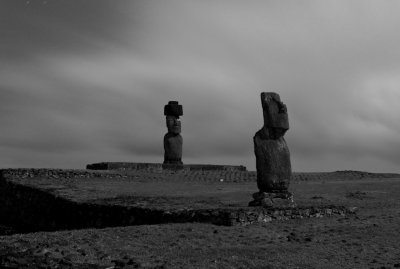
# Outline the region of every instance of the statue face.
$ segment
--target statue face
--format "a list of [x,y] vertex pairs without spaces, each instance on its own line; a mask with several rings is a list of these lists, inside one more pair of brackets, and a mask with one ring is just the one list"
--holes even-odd
[[167,116],[166,119],[166,124],[168,129],[168,133],[179,134],[181,133],[181,123],[177,117],[173,116]]
[[289,129],[288,115],[286,105],[282,103],[278,94],[271,92],[263,92],[261,95],[261,100],[263,109],[264,123],[264,128],[269,128],[276,129],[277,132],[283,136],[285,132]]

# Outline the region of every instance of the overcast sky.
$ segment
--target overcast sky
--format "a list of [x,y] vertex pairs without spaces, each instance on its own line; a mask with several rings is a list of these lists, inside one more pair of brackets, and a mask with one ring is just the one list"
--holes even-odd
[[285,136],[290,149],[293,171],[331,171],[349,169],[376,172],[400,172],[400,1],[335,0],[325,1],[200,1],[68,0],[1,0],[0,6],[0,167],[39,167],[84,168],[87,163],[106,161],[163,162],[163,137],[167,130],[162,108],[169,100],[176,100],[183,104],[182,130],[184,163],[244,164],[251,170],[256,169],[252,137],[263,125],[260,97],[261,91],[276,91],[287,106],[291,128]]

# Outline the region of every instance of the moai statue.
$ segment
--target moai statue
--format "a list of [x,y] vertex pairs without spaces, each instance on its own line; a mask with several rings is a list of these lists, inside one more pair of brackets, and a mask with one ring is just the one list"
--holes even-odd
[[178,117],[183,115],[182,105],[179,105],[177,101],[169,101],[167,105],[165,105],[164,110],[164,114],[166,117],[166,124],[168,129],[168,133],[164,137],[164,164],[182,164],[182,146],[183,140],[181,134],[180,136],[181,130],[181,123]]
[[249,206],[280,207],[291,207],[295,206],[292,195],[288,191],[289,183],[292,175],[291,168],[290,155],[288,147],[283,136],[289,128],[288,115],[286,105],[282,103],[278,94],[273,92],[264,92],[260,94],[263,111],[264,125],[254,136],[254,151],[256,156],[257,184],[259,192],[253,194],[254,200],[249,203]]

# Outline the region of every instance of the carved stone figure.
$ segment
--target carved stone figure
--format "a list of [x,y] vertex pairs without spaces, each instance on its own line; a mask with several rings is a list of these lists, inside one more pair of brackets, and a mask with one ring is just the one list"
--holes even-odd
[[262,206],[266,207],[273,206],[295,206],[292,196],[288,191],[289,183],[292,175],[289,149],[283,136],[289,128],[289,123],[286,105],[282,103],[278,94],[273,92],[264,92],[260,94],[263,111],[264,125],[255,135],[253,139],[254,143],[254,150],[256,158],[257,180],[257,184],[259,192],[253,194],[254,200],[249,203],[250,206]]
[[170,101],[164,108],[164,114],[166,117],[166,124],[168,129],[168,133],[164,137],[164,164],[182,164],[182,146],[183,140],[181,134],[180,136],[181,130],[181,123],[178,117],[183,115],[182,105],[179,105],[177,101]]

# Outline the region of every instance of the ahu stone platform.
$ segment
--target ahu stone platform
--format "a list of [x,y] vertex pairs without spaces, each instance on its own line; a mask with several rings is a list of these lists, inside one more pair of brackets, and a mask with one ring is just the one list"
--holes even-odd
[[246,166],[222,165],[200,164],[173,164],[151,163],[147,163],[125,162],[101,162],[97,163],[89,164],[85,167],[90,170],[141,170],[154,171],[171,170],[175,170],[198,171],[196,170],[209,171],[213,170],[216,171],[246,171]]
[[[1,169],[0,174],[0,225],[11,227],[18,232],[26,232],[109,227],[148,224],[198,222],[220,225],[247,225],[252,223],[329,216],[343,216],[354,213],[354,209],[348,208],[339,202],[332,205],[332,201],[297,196],[297,208],[277,208],[247,207],[248,198],[255,190],[256,173],[247,171],[211,170],[178,170],[148,171],[142,170],[114,171],[69,170],[55,169]],[[307,176],[303,173],[295,176],[301,181]]]

